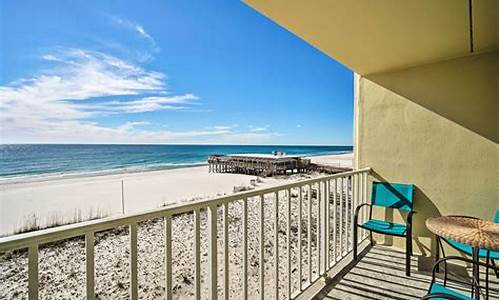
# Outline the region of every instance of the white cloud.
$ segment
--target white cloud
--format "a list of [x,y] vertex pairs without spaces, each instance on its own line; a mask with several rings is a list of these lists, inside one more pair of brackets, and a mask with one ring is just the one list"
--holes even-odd
[[229,130],[233,128],[230,126],[215,126],[212,128],[219,130]]
[[208,128],[212,128],[218,130],[232,130],[239,126],[235,124],[231,125],[219,125],[210,127]]
[[102,113],[137,113],[164,110],[179,110],[188,108],[179,104],[191,105],[195,103],[194,101],[199,99],[198,97],[192,94],[184,94],[186,95],[172,96],[163,96],[145,97],[137,100],[127,101],[114,101],[102,102],[98,104],[81,106],[82,108],[89,109]]
[[[0,87],[0,143],[228,143],[237,143],[250,144],[270,142],[280,134],[256,128],[237,131],[237,125],[220,125],[201,129],[178,131],[166,129],[146,121],[128,122],[113,126],[108,126],[92,121],[92,117],[105,114],[129,114],[162,110],[188,111],[191,106],[199,103],[199,98],[193,94],[171,95],[167,92],[166,75],[162,73],[146,70],[138,66],[103,53],[76,49],[60,49],[53,53],[46,54],[41,58],[53,63],[53,68],[44,71],[30,78],[17,80],[10,84]],[[99,97],[115,97],[120,100],[95,99]],[[124,96],[129,100],[123,100]]]
[[252,125],[249,125],[248,127],[250,132],[264,132],[268,131],[269,127],[268,125],[259,127],[256,127]]
[[256,127],[258,128],[253,128],[249,131],[254,132],[260,132],[267,131],[267,128],[265,127]]
[[45,60],[53,61],[57,61],[58,60],[57,57],[54,56],[54,55],[46,54],[48,55],[44,55],[41,57]]
[[135,30],[143,37],[147,39],[149,39],[153,41],[154,41],[152,37],[145,31],[143,27],[139,25],[135,25]]
[[159,51],[159,48],[156,43],[156,42],[151,35],[146,32],[143,26],[132,21],[115,16],[110,16],[110,18],[113,23],[126,29],[134,31],[137,34],[142,38],[146,40],[150,43],[156,53]]
[[161,129],[159,130],[147,130],[142,127],[152,125],[148,122],[127,122],[121,125],[114,127],[105,127],[92,122],[67,120],[59,122],[39,121],[36,127],[23,127],[24,123],[18,123],[17,120],[12,120],[13,122],[0,131],[1,136],[1,140],[11,143],[21,142],[26,143],[130,143],[203,143],[226,144],[259,144],[272,142],[275,137],[282,136],[278,133],[268,132],[264,133],[244,132],[239,132],[229,129],[214,128],[198,130],[177,131]]
[[233,132],[216,137],[216,139],[210,138],[205,139],[204,143],[225,144],[245,144],[249,145],[262,144],[274,144],[277,142],[275,138],[283,136],[283,134],[276,132]]
[[109,96],[137,95],[147,92],[164,91],[166,87],[164,80],[166,76],[160,72],[148,71],[124,61],[102,53],[86,51],[79,49],[69,49],[42,56],[47,60],[54,61],[55,67],[31,78],[21,80],[16,83],[0,87],[0,105],[1,113],[0,120],[3,124],[6,118],[14,118],[18,120],[37,120],[50,119],[57,120],[80,119],[92,116],[92,112],[84,109],[75,100],[86,100],[90,98]]

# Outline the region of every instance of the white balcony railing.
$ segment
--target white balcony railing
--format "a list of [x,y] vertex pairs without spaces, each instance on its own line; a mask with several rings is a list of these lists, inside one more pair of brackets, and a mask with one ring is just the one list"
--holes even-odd
[[[230,269],[228,236],[229,232],[228,212],[231,205],[241,205],[241,244],[236,246],[242,256],[241,291],[243,299],[247,299],[248,293],[248,202],[257,203],[258,228],[250,228],[252,234],[256,234],[259,242],[258,251],[258,272],[252,276],[258,276],[257,296],[254,292],[251,298],[294,299],[321,277],[352,251],[352,224],[354,207],[367,201],[367,180],[370,168],[359,170],[306,180],[269,188],[240,193],[208,200],[178,204],[146,212],[91,221],[7,237],[0,239],[0,253],[18,249],[28,249],[28,291],[29,299],[38,299],[39,293],[39,246],[47,243],[60,241],[79,236],[85,236],[85,255],[86,299],[95,299],[94,237],[96,233],[122,226],[128,226],[130,247],[130,299],[138,299],[138,271],[137,267],[138,255],[138,222],[160,218],[164,219],[165,275],[165,299],[172,299],[174,295],[172,280],[172,237],[172,220],[180,214],[193,214],[194,222],[194,250],[194,291],[195,299],[205,298],[214,299],[220,298],[229,299]],[[202,289],[201,280],[200,245],[200,221],[202,214],[206,214],[208,249],[207,273],[208,289]],[[264,234],[272,235],[272,247],[273,259],[264,260]],[[295,244],[296,272],[293,271],[291,256],[293,234],[297,235]],[[291,234],[292,213],[291,209],[292,197],[296,204],[294,215],[297,226],[295,233]],[[272,232],[264,232],[264,222],[272,223]],[[279,241],[279,234],[286,236],[285,246],[281,247]],[[222,250],[222,266],[218,266],[218,250]],[[266,265],[273,261],[271,276],[266,271]],[[280,223],[284,216],[285,222],[284,229],[280,230]],[[282,200],[285,205],[282,213],[279,204]],[[294,286],[291,281],[294,275],[298,283]],[[266,214],[266,206],[271,206],[272,210]],[[223,233],[218,238],[218,229]],[[360,219],[368,217],[361,214]]]

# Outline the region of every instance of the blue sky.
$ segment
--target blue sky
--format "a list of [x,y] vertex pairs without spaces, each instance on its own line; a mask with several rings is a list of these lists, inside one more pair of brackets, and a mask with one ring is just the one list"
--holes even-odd
[[353,89],[352,72],[286,30],[239,1],[97,1],[3,0],[0,4],[1,15],[0,62],[0,138],[2,143],[191,143],[237,144],[315,144],[352,145]]

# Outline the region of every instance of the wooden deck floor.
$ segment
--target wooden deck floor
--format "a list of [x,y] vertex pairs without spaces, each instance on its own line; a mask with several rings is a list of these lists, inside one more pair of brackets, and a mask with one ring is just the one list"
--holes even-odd
[[[431,278],[430,272],[417,271],[417,265],[418,261],[417,257],[412,257],[412,277],[405,277],[404,260],[404,253],[389,247],[376,245],[368,251],[364,257],[356,264],[352,268],[345,276],[330,285],[318,296],[314,299],[337,299],[341,300],[354,299],[366,299],[370,300],[381,299],[394,299],[398,300],[415,299],[419,299],[426,294]],[[492,270],[490,276],[490,299],[498,299],[498,282]],[[463,267],[453,268],[452,272],[458,276],[466,276],[470,275],[470,270]],[[470,290],[463,286],[458,286],[455,284],[450,285],[470,296]],[[482,285],[484,282],[484,270],[482,267],[481,272]]]

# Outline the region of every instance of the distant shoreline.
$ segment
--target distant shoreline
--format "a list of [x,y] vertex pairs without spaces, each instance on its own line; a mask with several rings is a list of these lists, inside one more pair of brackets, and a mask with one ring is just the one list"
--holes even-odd
[[[135,166],[123,168],[106,169],[93,171],[93,170],[77,172],[46,173],[29,175],[13,176],[0,176],[0,186],[28,183],[46,182],[49,181],[69,179],[80,178],[91,178],[112,175],[121,175],[162,171],[177,169],[199,167],[209,165],[206,161],[201,162],[172,164],[153,164],[142,166]],[[348,151],[338,151],[340,152],[324,153],[319,153],[311,155],[298,155],[296,156],[309,157],[322,157],[334,155],[343,155],[353,153]]]

